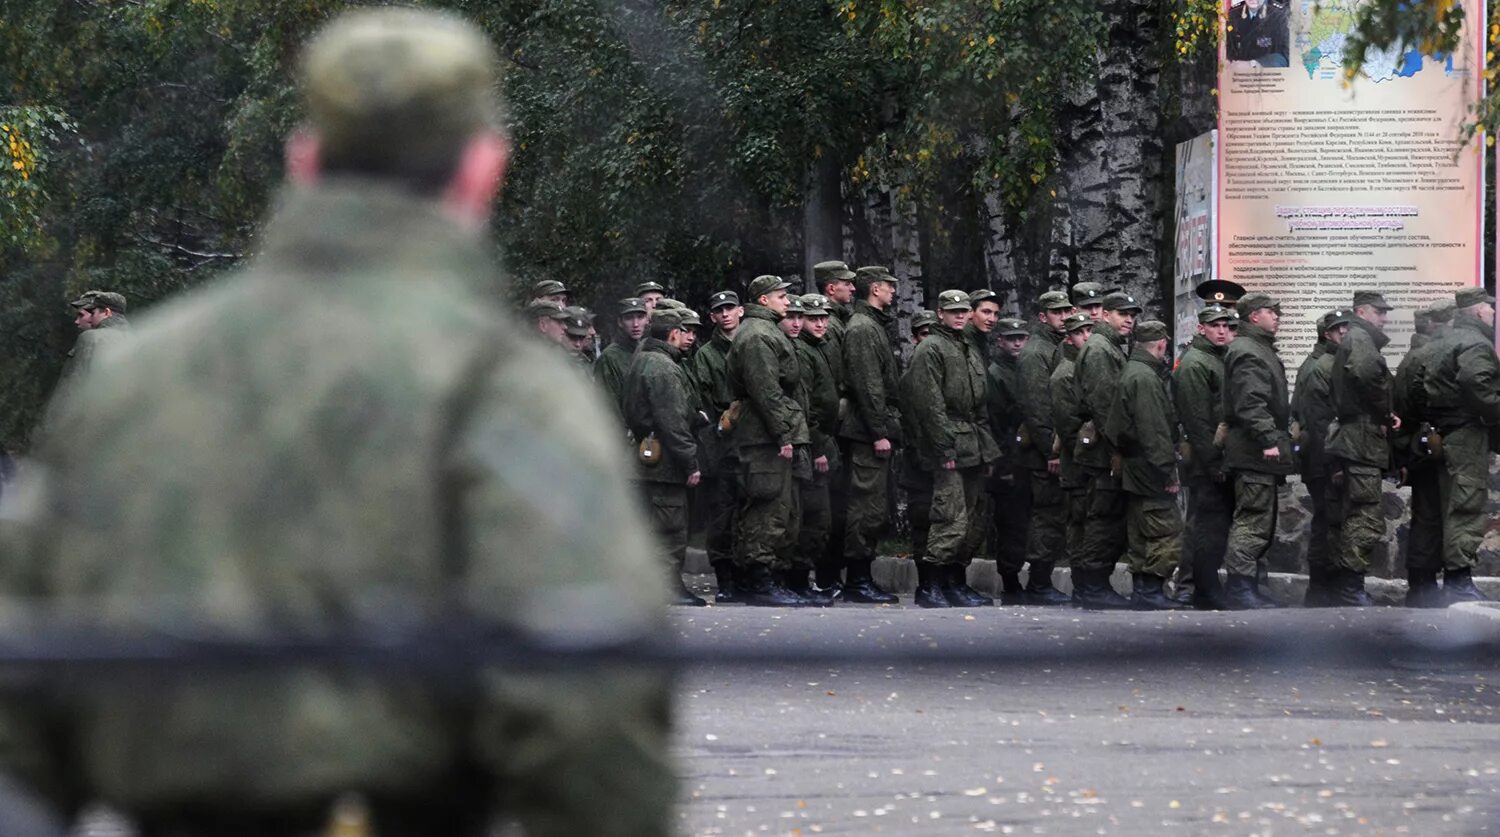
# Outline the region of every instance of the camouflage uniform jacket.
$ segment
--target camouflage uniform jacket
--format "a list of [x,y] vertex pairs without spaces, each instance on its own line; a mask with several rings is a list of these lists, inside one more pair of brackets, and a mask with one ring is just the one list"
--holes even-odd
[[627,425],[637,440],[653,434],[662,446],[663,460],[651,467],[638,462],[637,479],[683,485],[691,473],[698,469],[698,451],[693,429],[700,421],[691,381],[682,366],[682,351],[659,339],[649,337],[642,340],[626,375],[624,386],[624,402]]
[[688,370],[697,390],[700,405],[709,415],[711,420],[715,422],[736,398],[729,379],[727,359],[732,343],[730,338],[716,327],[709,341],[697,350],[688,362]]
[[[1290,408],[1284,366],[1276,349],[1274,335],[1253,323],[1241,322],[1238,334],[1225,351],[1224,417],[1229,426],[1224,453],[1225,471],[1249,471],[1279,475],[1293,474],[1298,466],[1293,459],[1289,432]],[[1262,451],[1277,446],[1281,455],[1275,460],[1265,459]]]
[[[144,317],[128,344],[100,359],[100,372],[61,405],[57,439],[38,452],[34,506],[21,510],[23,547],[8,556],[0,592],[87,610],[97,624],[123,627],[207,624],[228,635],[326,636],[399,619],[451,619],[455,614],[544,636],[571,635],[580,613],[617,636],[655,632],[663,625],[659,566],[611,428],[617,424],[598,392],[553,349],[529,338],[493,301],[504,292],[484,238],[454,223],[439,205],[357,177],[329,177],[315,189],[288,190],[249,269],[178,296]],[[6,693],[0,712],[0,767],[56,800],[69,789],[129,812],[216,803],[224,810],[297,810],[355,789],[424,793],[443,784],[457,763],[476,765],[526,831],[539,834],[666,833],[676,795],[669,746],[669,682],[660,675],[630,672],[478,673],[471,705],[423,675],[254,668],[158,680],[145,690],[132,678],[99,678],[86,694]],[[47,742],[66,739],[66,759]]]
[[1124,341],[1115,329],[1103,319],[1095,323],[1092,333],[1080,351],[1076,364],[1075,376],[1085,421],[1093,421],[1095,428],[1095,443],[1089,448],[1080,448],[1077,452],[1077,463],[1084,467],[1096,471],[1108,470],[1112,451],[1103,430],[1117,395],[1119,381],[1127,360],[1123,347]]
[[1325,449],[1330,422],[1335,418],[1330,388],[1336,345],[1320,339],[1298,370],[1295,390],[1292,396],[1291,415],[1301,429],[1300,473],[1306,481],[1328,478],[1331,464]]
[[877,309],[862,300],[856,303],[844,337],[844,380],[845,392],[849,400],[847,412],[840,425],[838,436],[870,444],[883,437],[897,443],[901,437],[901,423],[898,390],[899,368],[887,326],[895,320],[888,312]]
[[735,445],[796,445],[809,443],[808,425],[801,401],[801,377],[799,364],[792,341],[777,326],[779,317],[767,307],[751,303],[745,306],[745,316],[736,333],[727,357],[728,376],[735,396],[742,404],[738,423],[733,432]]
[[1019,355],[1019,407],[1023,411],[1028,444],[1021,449],[1021,465],[1030,470],[1045,470],[1049,460],[1053,459],[1054,431],[1052,420],[1052,401],[1049,388],[1051,375],[1061,360],[1063,334],[1053,330],[1044,323],[1039,323]]
[[1456,427],[1482,425],[1492,428],[1500,426],[1500,359],[1496,358],[1494,329],[1466,312],[1456,313],[1448,333],[1430,345],[1435,347],[1424,382],[1429,420],[1437,429],[1447,432]]
[[1356,317],[1336,352],[1331,375],[1331,394],[1340,427],[1327,440],[1327,453],[1351,463],[1387,470],[1392,466],[1390,437],[1393,381],[1388,365],[1381,351],[1390,340],[1386,334],[1363,319]]
[[832,374],[822,349],[825,340],[821,340],[804,330],[795,343],[808,404],[807,418],[812,458],[827,455],[831,469],[839,464],[838,448],[835,437],[838,419],[839,399]]
[[1223,473],[1222,452],[1212,443],[1217,427],[1222,420],[1225,347],[1215,345],[1202,335],[1195,335],[1172,376],[1174,405],[1190,451],[1190,458],[1186,463],[1188,473],[1193,476],[1217,477]]
[[1165,362],[1139,346],[1133,349],[1120,380],[1117,397],[1102,430],[1121,456],[1122,486],[1129,493],[1151,497],[1165,496],[1167,486],[1179,483],[1176,444],[1179,438],[1178,423],[1170,392],[1169,372]]
[[623,334],[618,334],[593,363],[592,372],[594,379],[602,385],[609,397],[609,401],[624,415],[624,380],[639,343]]
[[914,350],[909,371],[909,400],[903,406],[919,436],[916,451],[920,465],[927,470],[936,470],[953,460],[960,469],[992,463],[998,456],[998,449],[989,431],[986,410],[987,376],[976,350],[961,333],[940,325]]
[[1023,406],[1021,402],[1021,372],[1017,357],[1004,351],[997,351],[988,366],[987,413],[991,432],[999,453],[995,467],[1009,473],[1020,467],[1020,452],[1017,436],[1023,420]]
[[1435,358],[1441,341],[1433,339],[1428,339],[1426,335],[1414,334],[1410,348],[1398,366],[1394,375],[1392,391],[1392,411],[1402,419],[1402,429],[1392,431],[1392,446],[1396,466],[1408,464],[1412,458],[1412,444],[1421,422],[1430,422],[1425,381],[1430,362]]
[[977,353],[982,363],[987,367],[992,359],[991,349],[993,345],[989,334],[980,331],[971,320],[965,326],[963,330],[963,337]]
[[1082,488],[1086,482],[1086,476],[1075,457],[1078,432],[1085,420],[1081,398],[1076,387],[1076,360],[1079,350],[1066,342],[1062,347],[1062,357],[1048,381],[1051,404],[1051,422],[1058,441],[1060,462],[1060,484],[1066,488]]

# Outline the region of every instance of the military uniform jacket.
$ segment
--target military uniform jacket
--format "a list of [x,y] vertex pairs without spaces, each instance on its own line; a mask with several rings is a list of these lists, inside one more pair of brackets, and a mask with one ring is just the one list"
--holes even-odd
[[1172,386],[1174,405],[1188,445],[1189,457],[1184,464],[1190,476],[1217,477],[1223,473],[1222,451],[1212,442],[1218,425],[1222,420],[1225,347],[1217,346],[1201,334],[1194,337],[1172,376]]
[[1327,453],[1348,462],[1388,470],[1391,466],[1390,423],[1393,383],[1389,368],[1381,351],[1389,341],[1388,336],[1365,320],[1356,317],[1336,352],[1331,374],[1331,393],[1339,424],[1338,428],[1327,440]]
[[637,347],[638,341],[632,340],[623,333],[615,337],[593,364],[593,375],[596,381],[600,383],[608,394],[610,402],[624,415],[623,397],[625,377]]
[[1122,488],[1131,493],[1151,497],[1166,495],[1166,487],[1178,483],[1177,461],[1178,421],[1169,390],[1170,384],[1166,363],[1137,346],[1132,351],[1120,380],[1117,398],[1105,423],[1104,432],[1121,457]]
[[751,303],[745,306],[746,314],[736,334],[727,357],[729,378],[735,398],[742,401],[739,422],[732,433],[735,445],[796,445],[809,443],[808,425],[800,399],[801,377],[799,362],[792,342],[777,326],[779,317],[767,307]]
[[1493,328],[1467,313],[1457,313],[1449,332],[1430,345],[1435,347],[1424,381],[1429,421],[1441,431],[1447,432],[1457,427],[1483,425],[1492,428],[1500,425],[1500,363],[1495,354]]
[[682,351],[659,339],[647,337],[642,340],[627,373],[624,384],[624,405],[627,424],[637,440],[653,434],[662,445],[662,462],[649,466],[638,462],[637,479],[683,485],[690,474],[698,469],[698,446],[693,433],[694,425],[700,422],[691,380],[682,366]]
[[1320,339],[1298,370],[1296,389],[1292,397],[1292,416],[1301,429],[1300,469],[1304,479],[1314,480],[1328,478],[1332,465],[1326,451],[1326,443],[1329,426],[1335,416],[1331,393],[1331,377],[1336,345]]
[[849,406],[839,428],[839,437],[869,443],[885,438],[898,443],[901,438],[901,421],[898,394],[899,368],[888,328],[894,319],[888,312],[876,309],[865,301],[856,301],[844,338],[844,384]]
[[[1229,426],[1224,452],[1224,465],[1227,471],[1247,471],[1278,475],[1294,474],[1298,465],[1293,458],[1289,433],[1290,407],[1284,366],[1277,352],[1273,334],[1247,320],[1241,323],[1238,334],[1225,351],[1224,417]],[[1262,450],[1276,446],[1281,454],[1275,461],[1264,458]]]
[[[361,178],[328,176],[317,187],[285,193],[250,268],[166,300],[138,323],[129,341],[100,359],[100,372],[60,406],[57,443],[39,448],[35,505],[19,525],[41,534],[7,556],[0,593],[83,608],[102,625],[160,625],[164,612],[236,635],[337,636],[389,618],[451,620],[457,607],[482,622],[555,637],[570,631],[562,620],[586,611],[624,637],[663,626],[660,566],[613,431],[620,419],[554,347],[529,338],[510,314],[489,303],[504,293],[485,238],[454,223],[439,204]],[[0,704],[0,768],[46,794],[65,769],[88,799],[106,799],[127,811],[173,811],[218,799],[250,811],[292,809],[357,788],[424,794],[450,780],[455,763],[473,764],[511,800],[552,799],[543,831],[631,833],[616,810],[589,811],[600,787],[665,793],[657,812],[672,801],[664,676],[599,672],[584,691],[570,675],[480,673],[469,708],[455,704],[453,692],[414,674],[255,668],[159,679],[143,690],[133,679],[99,678],[67,701],[8,693]],[[56,720],[69,741],[67,765],[53,763],[34,712]],[[474,724],[455,724],[455,710],[473,709]],[[518,809],[525,831],[543,826]]]
[[1053,330],[1044,323],[1038,323],[1018,358],[1019,375],[1017,401],[1023,413],[1027,442],[1020,450],[1021,465],[1031,470],[1046,470],[1047,461],[1058,457],[1054,452],[1054,430],[1052,420],[1052,402],[1049,389],[1051,376],[1061,359],[1062,334]]
[[89,369],[100,352],[123,341],[129,330],[129,323],[124,315],[116,313],[104,319],[91,329],[81,332],[69,354],[58,379],[57,392],[61,392],[63,387],[68,386]]
[[999,452],[987,426],[986,405],[987,374],[972,344],[960,333],[939,324],[930,337],[917,346],[908,369],[910,401],[902,407],[911,414],[911,422],[919,437],[917,452],[920,465],[927,470],[937,470],[950,460],[960,468],[975,467],[994,461]]
[[1094,421],[1096,443],[1088,448],[1079,447],[1076,453],[1077,462],[1085,468],[1102,471],[1109,469],[1112,451],[1103,430],[1116,398],[1119,381],[1127,359],[1122,347],[1123,341],[1116,329],[1101,319],[1095,323],[1092,333],[1080,351],[1076,364],[1075,377],[1085,421]]
[[1017,437],[1023,418],[1023,412],[1020,391],[1021,387],[1020,370],[1017,358],[1003,351],[998,351],[988,367],[987,411],[990,430],[998,448],[997,468],[1008,472],[1020,467],[1020,451]]
[[1062,357],[1048,381],[1052,407],[1051,420],[1059,447],[1060,469],[1060,484],[1066,488],[1079,488],[1086,484],[1086,476],[1074,455],[1078,433],[1085,420],[1081,399],[1076,386],[1076,358],[1079,350],[1068,343],[1062,347]]
[[804,330],[795,343],[808,404],[807,420],[812,457],[827,456],[832,469],[839,464],[838,447],[835,438],[838,420],[839,400],[833,377],[822,349],[824,342]]

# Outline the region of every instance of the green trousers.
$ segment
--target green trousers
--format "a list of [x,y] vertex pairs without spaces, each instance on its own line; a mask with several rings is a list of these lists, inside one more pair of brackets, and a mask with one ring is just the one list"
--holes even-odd
[[779,447],[772,445],[743,446],[740,451],[740,504],[735,515],[734,538],[734,554],[736,563],[741,566],[763,564],[775,569],[787,569],[797,543],[800,520],[791,461],[778,456]]
[[1444,456],[1439,481],[1442,510],[1442,566],[1445,571],[1472,569],[1477,565],[1478,550],[1486,529],[1490,454],[1488,430],[1483,427],[1467,426],[1448,431],[1443,440]]
[[824,553],[830,535],[831,519],[830,484],[829,475],[817,475],[813,480],[796,480],[796,489],[801,516],[796,554],[792,561],[795,568],[812,568]]
[[1112,572],[1116,564],[1126,551],[1128,534],[1126,520],[1126,496],[1117,478],[1104,471],[1090,469],[1082,538],[1079,553],[1074,556],[1073,567],[1077,570]]
[[933,487],[930,517],[931,524],[925,556],[934,564],[968,564],[977,548],[983,531],[979,517],[983,476],[981,466],[951,470],[939,469],[932,473]]
[[1068,566],[1076,565],[1082,544],[1087,508],[1087,489],[1082,487],[1068,487],[1064,489],[1066,501],[1065,544],[1065,551],[1062,561]]
[[648,509],[651,525],[663,548],[666,565],[680,572],[685,560],[688,535],[688,487],[684,484],[648,481],[639,481],[638,484]]
[[849,485],[844,542],[845,562],[867,562],[874,559],[879,536],[886,526],[888,516],[887,501],[891,459],[889,455],[879,457],[871,444],[851,441],[849,453]]
[[1411,487],[1410,518],[1408,529],[1406,564],[1408,570],[1437,571],[1443,566],[1445,505],[1442,494],[1442,474],[1446,469],[1446,463],[1428,460],[1408,467],[1408,481]]
[[1334,568],[1332,547],[1333,537],[1330,531],[1329,516],[1329,480],[1326,478],[1305,480],[1311,503],[1311,515],[1307,559],[1310,576],[1327,577]]
[[1341,475],[1336,475],[1330,480],[1329,495],[1330,529],[1333,565],[1337,568],[1361,574],[1367,573],[1373,548],[1386,539],[1386,526],[1381,506],[1383,483],[1380,468],[1343,461]]
[[1148,496],[1130,493],[1127,496],[1127,512],[1126,516],[1128,539],[1127,560],[1132,574],[1144,574],[1169,579],[1181,561],[1183,522],[1175,495]]
[[1211,574],[1215,579],[1208,584],[1216,583],[1218,570],[1223,564],[1234,514],[1234,484],[1227,479],[1219,480],[1209,476],[1197,475],[1189,478],[1186,488],[1187,519],[1176,579],[1179,588],[1193,588],[1199,581],[1198,575],[1201,570],[1205,578]]
[[1274,540],[1277,526],[1277,476],[1253,471],[1239,471],[1234,474],[1234,512],[1229,534],[1225,568],[1230,575],[1257,577],[1259,565]]
[[[1027,517],[1026,527],[1014,533],[1016,537],[1024,536],[1026,562],[1030,563],[1033,571],[1049,574],[1052,567],[1064,559],[1066,548],[1066,496],[1057,476],[1042,470],[1026,470],[1025,477],[1029,483],[1029,505],[1018,512]],[[1002,567],[1001,572],[1019,572],[1020,566],[1018,562],[1013,566]]]

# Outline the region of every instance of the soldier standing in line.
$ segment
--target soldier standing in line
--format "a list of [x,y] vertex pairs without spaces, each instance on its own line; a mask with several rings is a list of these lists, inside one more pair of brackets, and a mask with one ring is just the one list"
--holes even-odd
[[591,370],[592,360],[590,353],[595,333],[591,321],[591,316],[586,309],[576,306],[568,306],[563,309],[564,340],[563,344],[575,362],[586,371]]
[[1054,432],[1054,445],[1059,461],[1059,484],[1065,496],[1064,559],[1072,567],[1082,544],[1086,508],[1087,476],[1075,458],[1079,430],[1085,421],[1081,399],[1076,386],[1076,357],[1091,335],[1095,321],[1085,312],[1076,311],[1063,322],[1065,333],[1061,358],[1048,381],[1051,404],[1051,421]]
[[[837,413],[840,418],[847,412],[844,383],[843,338],[852,309],[856,275],[843,261],[829,260],[814,264],[814,281],[818,290],[826,299],[830,315],[826,334],[818,347],[828,364],[840,403]],[[844,563],[844,534],[846,527],[848,495],[848,449],[846,440],[835,437],[834,441],[839,450],[839,461],[844,464],[829,481],[830,529],[823,556],[818,561],[818,586],[839,594],[843,587],[841,574]]]
[[1426,407],[1425,377],[1428,365],[1453,313],[1453,300],[1445,300],[1443,304],[1414,313],[1417,330],[1411,338],[1410,349],[1397,367],[1392,389],[1393,411],[1402,418],[1402,429],[1393,434],[1394,465],[1399,468],[1411,492],[1406,561],[1408,584],[1407,607],[1441,607],[1446,605],[1437,583],[1437,575],[1442,566],[1443,534],[1443,507],[1440,488],[1441,464],[1430,446],[1432,427]]
[[[1014,534],[1018,537],[1024,532],[1023,544],[1030,571],[1023,597],[1026,603],[1040,605],[1063,605],[1070,600],[1052,585],[1052,570],[1067,550],[1065,535],[1065,495],[1060,483],[1061,449],[1055,444],[1050,379],[1063,356],[1064,324],[1075,308],[1063,291],[1047,291],[1037,298],[1037,319],[1031,336],[1017,358],[1018,374],[1018,404],[1023,413],[1019,444],[1019,463],[1023,469],[1015,479],[1025,480],[1029,503],[1026,511],[1028,524]],[[1006,441],[997,435],[997,441],[1004,445]]]
[[1213,441],[1222,419],[1225,351],[1239,325],[1234,311],[1219,305],[1209,305],[1199,311],[1197,332],[1173,373],[1173,399],[1185,438],[1184,470],[1187,474],[1187,529],[1176,581],[1177,601],[1204,609],[1218,609],[1219,589],[1218,572],[1225,555],[1234,506],[1233,488],[1224,469],[1222,451]]
[[655,530],[666,546],[673,604],[702,606],[707,603],[686,588],[682,575],[688,536],[688,493],[701,482],[694,426],[702,423],[691,381],[683,367],[684,351],[691,338],[680,311],[659,309],[651,314],[649,334],[641,342],[626,373],[623,398],[627,425],[637,439],[644,440],[635,473]]
[[1100,283],[1090,282],[1080,282],[1073,285],[1070,292],[1071,302],[1076,309],[1089,315],[1092,320],[1096,322],[1102,318],[1104,310],[1103,305],[1104,299],[1107,294],[1104,288]]
[[1008,605],[1020,605],[1028,603],[1018,577],[1027,556],[1027,534],[1032,515],[1032,505],[1026,470],[1020,466],[1021,425],[1024,419],[1018,358],[1028,343],[1030,331],[1024,321],[1012,318],[999,319],[994,329],[998,339],[987,368],[988,389],[986,401],[989,426],[999,452],[986,483],[985,514],[993,519],[993,529],[986,523],[991,550],[1001,582],[1001,603]]
[[[912,558],[919,561],[925,553],[931,524],[932,476],[921,467],[915,454],[901,457],[896,481],[906,496],[906,519],[910,533]],[[930,338],[939,321],[936,312],[921,308],[911,319],[912,342],[915,347]],[[913,426],[911,417],[902,412],[902,431],[907,450],[914,451],[919,445],[919,429]],[[905,404],[917,397],[911,393],[912,379],[909,368],[901,376],[898,387],[899,400]]]
[[1331,607],[1334,571],[1328,509],[1328,490],[1333,464],[1325,451],[1329,425],[1336,416],[1331,393],[1331,379],[1335,353],[1349,329],[1352,312],[1344,309],[1326,312],[1318,323],[1319,340],[1299,368],[1291,406],[1292,418],[1300,429],[1301,440],[1299,466],[1303,481],[1308,490],[1312,508],[1307,556],[1309,580],[1304,607]]
[[1133,331],[1134,343],[1120,379],[1117,397],[1103,429],[1118,457],[1121,485],[1127,497],[1128,560],[1133,579],[1132,606],[1138,610],[1179,610],[1187,606],[1167,596],[1163,587],[1180,562],[1182,523],[1176,497],[1180,488],[1177,459],[1178,423],[1170,392],[1170,374],[1167,361],[1171,335],[1165,323],[1153,320],[1140,323]]
[[792,526],[786,547],[778,552],[777,578],[788,590],[804,599],[810,606],[828,606],[834,603],[834,593],[817,587],[812,578],[815,566],[814,555],[802,551],[802,525],[805,515],[803,500],[817,474],[811,455],[814,430],[810,399],[811,395],[809,373],[803,357],[803,345],[800,340],[805,323],[805,311],[800,296],[789,295],[787,309],[777,325],[790,342],[798,362],[799,381],[797,399],[807,420],[809,443],[795,447],[793,462],[793,494],[791,510]]
[[844,601],[867,603],[896,603],[897,597],[878,588],[871,577],[877,539],[887,520],[887,498],[892,457],[900,441],[901,421],[897,390],[899,372],[893,337],[894,316],[889,310],[895,297],[896,278],[882,269],[862,269],[856,272],[857,299],[844,336],[845,392],[848,402],[845,416],[840,420],[839,435],[849,451],[844,464],[850,474],[844,543]]
[[563,308],[569,304],[569,292],[562,282],[552,279],[536,281],[532,286],[528,303],[539,301],[552,302]]
[[796,547],[800,515],[796,513],[796,491],[793,469],[796,447],[809,444],[808,429],[801,399],[800,369],[794,346],[778,326],[790,303],[785,280],[765,274],[751,281],[744,316],[726,359],[733,393],[742,406],[732,433],[739,461],[742,497],[735,515],[734,540],[737,600],[753,606],[801,607],[811,604],[808,598],[789,590],[777,575],[786,571],[786,556]]
[[1392,376],[1381,349],[1390,341],[1383,329],[1391,307],[1377,291],[1355,292],[1351,328],[1337,349],[1331,375],[1331,391],[1339,425],[1326,440],[1326,451],[1337,460],[1337,469],[1331,480],[1330,512],[1336,550],[1334,554],[1333,602],[1340,606],[1370,606],[1374,603],[1365,590],[1365,577],[1374,547],[1385,539],[1386,528],[1381,506],[1384,474],[1392,470],[1391,433],[1401,429],[1399,417],[1393,413]]
[[[836,438],[838,418],[838,394],[834,377],[823,349],[832,317],[827,298],[819,293],[801,296],[804,324],[796,345],[808,402],[808,419],[812,475],[799,486],[802,514],[799,541],[799,554],[820,565],[826,549],[832,523],[829,490],[842,465]],[[826,590],[831,601],[841,588]],[[819,586],[811,589],[822,594],[826,588]]]
[[81,332],[69,354],[58,381],[59,388],[86,371],[92,364],[101,348],[119,342],[129,330],[130,325],[125,315],[127,306],[126,298],[119,293],[92,290],[86,292],[70,304],[75,311],[75,324]]
[[643,300],[631,296],[620,301],[616,319],[617,333],[593,364],[593,377],[604,389],[610,401],[623,411],[623,390],[624,378],[639,343],[645,336],[649,322],[649,316]]
[[1077,460],[1085,472],[1088,481],[1083,541],[1073,564],[1074,604],[1089,609],[1116,609],[1130,607],[1129,601],[1112,588],[1111,576],[1127,542],[1126,501],[1114,460],[1116,452],[1102,430],[1118,394],[1118,384],[1127,359],[1124,348],[1142,309],[1132,296],[1116,291],[1104,297],[1102,314],[1076,360],[1075,379],[1086,421],[1079,431]]
[[1225,562],[1227,577],[1222,604],[1232,610],[1275,608],[1280,606],[1258,589],[1259,568],[1274,539],[1277,526],[1277,486],[1296,469],[1289,430],[1290,414],[1285,368],[1274,343],[1281,317],[1279,302],[1264,293],[1248,293],[1235,304],[1241,324],[1225,355],[1224,420],[1226,424],[1223,465],[1233,479],[1235,507]]
[[980,355],[963,332],[971,311],[967,293],[950,289],[938,295],[939,327],[915,349],[908,373],[910,399],[901,405],[917,435],[919,463],[931,476],[933,484],[927,549],[917,562],[919,582],[914,603],[922,607],[973,607],[993,604],[993,600],[968,587],[965,577],[967,550],[975,542],[985,466],[994,460],[998,450],[989,432],[985,409],[987,379]]
[[1495,299],[1484,288],[1465,288],[1455,293],[1455,311],[1449,332],[1438,340],[1424,379],[1427,410],[1434,433],[1442,434],[1436,445],[1441,450],[1440,493],[1442,504],[1442,596],[1447,602],[1482,601],[1486,598],[1474,585],[1472,575],[1486,528],[1491,455],[1496,450],[1500,424],[1500,364],[1495,351]]
[[563,306],[551,300],[537,300],[529,303],[523,311],[524,318],[533,324],[534,330],[543,341],[559,346],[570,353],[572,349],[569,339],[567,323],[568,315]]
[[648,312],[654,310],[658,303],[667,297],[666,288],[659,283],[654,281],[644,281],[636,286],[632,295],[643,300]]
[[814,265],[814,281],[818,292],[827,298],[831,317],[828,328],[828,336],[837,344],[841,341],[849,319],[852,314],[856,275],[844,261],[830,260],[820,262]]
[[705,523],[705,548],[716,577],[716,603],[736,602],[734,575],[734,514],[739,502],[739,468],[731,433],[721,432],[722,421],[735,400],[728,372],[727,357],[744,314],[738,295],[732,290],[720,290],[710,297],[710,319],[716,326],[711,337],[691,358],[689,372],[697,387],[700,405],[709,416],[710,422],[699,434],[701,457],[705,480],[699,492]]

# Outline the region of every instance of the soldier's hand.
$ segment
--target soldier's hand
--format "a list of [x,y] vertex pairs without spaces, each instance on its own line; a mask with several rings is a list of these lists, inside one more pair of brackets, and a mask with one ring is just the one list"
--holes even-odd
[[829,469],[829,462],[828,458],[825,454],[824,456],[820,456],[813,460],[814,469],[819,473],[827,473]]
[[891,441],[887,438],[882,438],[874,441],[873,445],[875,453],[882,455],[888,455],[892,448]]
[[787,460],[791,460],[793,457],[793,446],[790,444],[785,444],[780,449],[778,457]]
[[1060,472],[1060,458],[1053,458],[1048,460],[1046,465],[1047,471],[1050,475],[1058,475]]
[[686,483],[690,487],[695,487],[699,485],[701,481],[701,471],[693,471],[688,477]]
[[1391,429],[1398,431],[1402,429],[1402,421],[1399,415],[1392,414],[1391,419]]
[[1265,449],[1262,452],[1263,458],[1270,460],[1279,460],[1280,452],[1278,447],[1273,446]]
[[948,471],[956,470],[956,460],[949,460],[944,462],[942,466],[944,470],[950,470]]

